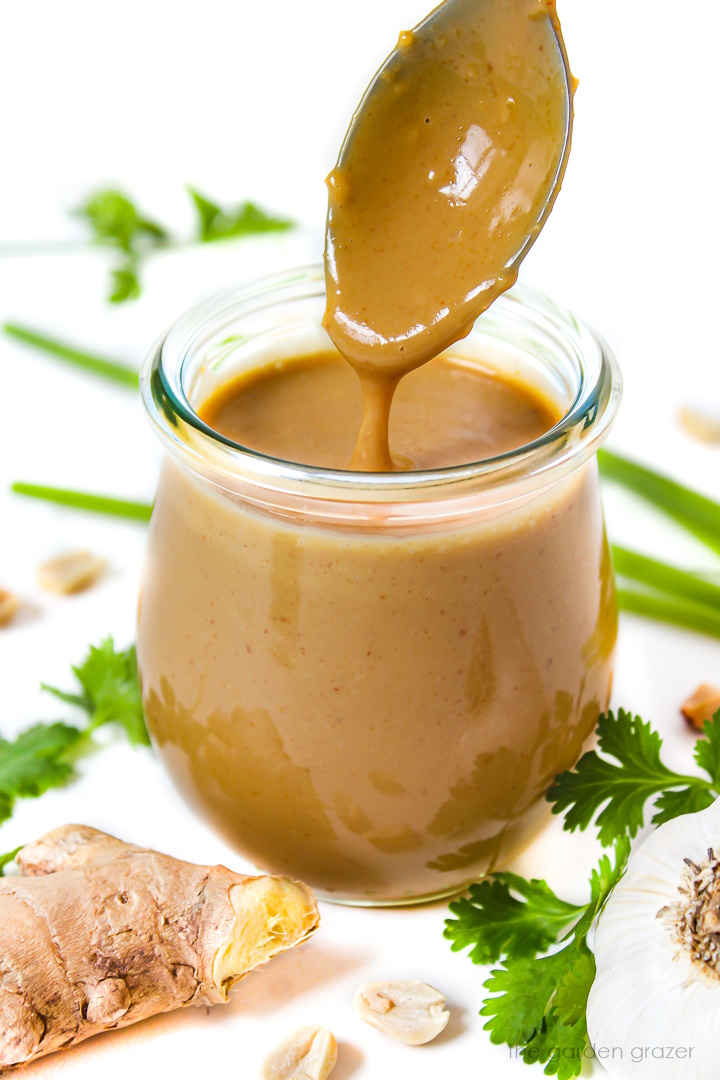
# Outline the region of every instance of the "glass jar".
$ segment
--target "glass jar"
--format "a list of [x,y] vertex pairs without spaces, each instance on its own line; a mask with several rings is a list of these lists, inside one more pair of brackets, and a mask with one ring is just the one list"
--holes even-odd
[[302,878],[327,898],[366,904],[409,903],[452,893],[519,850],[545,821],[543,795],[555,775],[575,762],[610,694],[617,617],[612,566],[604,529],[595,452],[609,430],[622,392],[618,370],[607,348],[588,328],[542,295],[518,287],[499,299],[451,353],[532,385],[559,404],[563,417],[547,434],[518,449],[478,463],[423,472],[363,474],[297,465],[236,445],[200,420],[195,409],[228,379],[278,360],[329,349],[321,321],[326,299],[321,266],[275,277],[212,299],[182,317],[152,351],[141,375],[143,400],[166,453],[150,527],[139,609],[138,656],[146,718],[156,749],[180,789],[237,850],[263,870]]

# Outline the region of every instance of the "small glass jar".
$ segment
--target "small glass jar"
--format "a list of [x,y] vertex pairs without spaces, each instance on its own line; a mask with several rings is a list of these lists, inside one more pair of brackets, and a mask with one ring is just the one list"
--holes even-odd
[[156,749],[180,789],[238,850],[261,869],[304,879],[326,898],[365,904],[410,903],[453,893],[518,850],[545,822],[543,794],[556,774],[574,763],[610,696],[617,619],[613,574],[603,521],[595,452],[608,432],[622,393],[618,368],[603,342],[567,312],[536,292],[518,288],[501,297],[451,353],[534,387],[559,405],[563,419],[529,445],[479,463],[422,472],[366,474],[309,467],[272,458],[235,444],[206,425],[195,411],[219,386],[250,370],[331,347],[320,324],[326,300],[321,266],[278,276],[212,299],[182,317],[153,349],[141,375],[143,400],[166,453],[149,533],[139,609],[138,658],[147,721]]

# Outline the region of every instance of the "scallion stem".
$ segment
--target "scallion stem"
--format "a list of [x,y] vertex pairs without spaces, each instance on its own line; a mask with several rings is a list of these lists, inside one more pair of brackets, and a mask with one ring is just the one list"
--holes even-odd
[[674,519],[715,552],[720,553],[720,503],[713,500],[647,467],[640,465],[606,449],[598,451],[598,461],[601,473],[605,479],[619,483],[640,496]]
[[621,588],[617,592],[618,604],[621,610],[685,628],[716,637],[720,637],[720,611],[706,605],[683,600],[658,593]]
[[715,608],[720,615],[720,585],[698,574],[677,568],[669,564],[623,547],[613,545],[612,550],[615,569],[618,574],[650,587],[655,590]]
[[128,387],[138,388],[138,373],[126,365],[111,359],[91,354],[37,332],[27,327],[12,323],[7,323],[3,325],[4,332],[14,339],[75,366]]
[[20,482],[15,482],[10,489],[17,494],[55,503],[67,507],[122,518],[147,522],[151,517],[152,504],[136,501],[132,501],[67,489]]

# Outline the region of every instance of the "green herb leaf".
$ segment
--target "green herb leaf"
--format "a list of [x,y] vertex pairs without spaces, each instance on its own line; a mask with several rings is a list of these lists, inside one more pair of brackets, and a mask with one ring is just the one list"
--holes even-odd
[[446,920],[445,937],[452,942],[453,952],[471,947],[470,958],[476,964],[494,963],[503,955],[533,957],[556,943],[562,932],[585,908],[567,903],[556,896],[544,881],[535,879],[528,881],[513,873],[502,872],[493,874],[469,888],[469,896],[449,903],[449,910],[456,917]]
[[597,868],[592,871],[590,879],[591,893],[591,899],[582,916],[575,925],[572,932],[576,938],[584,937],[589,931],[592,924],[603,908],[615,886],[624,872],[631,850],[631,844],[628,835],[624,834],[616,839],[614,843],[615,860],[613,864],[607,854],[602,854]]
[[115,189],[103,189],[92,194],[74,213],[85,220],[90,226],[96,243],[117,249],[127,256],[111,273],[111,286],[108,298],[112,303],[120,303],[137,298],[141,292],[138,276],[138,265],[140,257],[157,248],[168,245],[169,237],[163,226],[141,214],[131,200],[123,193]]
[[141,294],[141,289],[136,270],[137,262],[132,260],[114,269],[111,273],[111,289],[108,299],[113,303],[119,303],[138,298]]
[[560,1080],[567,1080],[580,1074],[585,1060],[593,1056],[588,1040],[586,1024],[587,999],[596,971],[594,958],[584,943],[579,943],[577,958],[562,979],[545,1016],[543,1025],[523,1051],[523,1057],[527,1064],[547,1062],[544,1072],[548,1075],[557,1075]]
[[576,1025],[580,1020],[584,1022],[588,995],[596,974],[596,968],[593,956],[587,948],[582,948],[572,969],[567,972],[559,986],[553,1000],[553,1008],[555,1013],[560,1019],[563,1025]]
[[[522,879],[516,874],[496,873],[470,889],[470,897],[449,904],[456,919],[447,920],[445,934],[455,950],[473,945],[471,959],[479,963],[493,961],[503,954],[503,966],[492,971],[484,986],[493,995],[485,999],[479,1015],[489,1018],[485,1025],[492,1042],[524,1047],[520,1053],[525,1063],[544,1062],[546,1075],[557,1075],[564,1080],[579,1074],[586,1057],[593,1055],[588,1043],[585,1017],[588,994],[595,975],[595,961],[587,946],[587,934],[625,868],[630,852],[630,840],[624,835],[615,842],[615,861],[604,854],[590,878],[590,901],[585,905],[571,905],[557,897],[543,881]],[[555,943],[568,923],[573,923],[559,952],[539,958],[535,954]]]
[[715,790],[720,790],[720,710],[718,710],[710,720],[704,722],[702,732],[703,738],[698,739],[695,746],[694,755],[698,765],[709,775],[711,784]]
[[509,959],[505,966],[493,970],[483,985],[493,996],[486,998],[479,1015],[489,1018],[483,1028],[489,1032],[492,1043],[505,1043],[511,1046],[527,1044],[542,1027],[546,1011],[551,998],[567,972],[572,969],[577,958],[577,946],[573,942],[557,953],[541,958],[521,957]]
[[190,186],[188,190],[193,200],[199,217],[198,228],[198,239],[204,243],[235,237],[246,236],[274,231],[284,231],[294,227],[294,223],[290,220],[268,214],[255,204],[247,201],[233,207],[225,208],[211,201]]
[[119,651],[115,649],[112,637],[108,637],[97,647],[91,647],[83,663],[73,669],[81,692],[60,690],[43,684],[43,688],[59,699],[82,709],[88,717],[87,727],[79,728],[61,722],[39,723],[22,732],[12,743],[0,737],[0,823],[11,816],[15,799],[19,797],[35,797],[52,787],[60,786],[73,775],[73,761],[81,751],[91,748],[93,730],[107,723],[118,723],[124,730],[133,745],[149,745],[150,740],[145,725],[139,689],[135,648]]
[[[588,995],[595,975],[595,963],[582,932],[558,952],[541,958],[521,957],[507,957],[502,968],[493,970],[490,977],[483,985],[493,996],[485,999],[480,1015],[490,1017],[485,1025],[492,1042],[524,1047],[521,1054],[526,1064],[545,1063],[545,1075],[557,1075],[563,1080],[579,1075],[589,1051],[585,1017]],[[588,906],[591,923],[600,895],[601,889]],[[607,879],[606,871],[602,868],[596,880]]]
[[593,750],[583,755],[575,768],[558,776],[546,796],[555,814],[565,812],[564,828],[569,831],[585,830],[597,814],[598,837],[603,846],[609,846],[616,838],[627,834],[632,838],[642,826],[644,806],[649,799],[673,787],[683,786],[689,789],[709,788],[708,782],[696,777],[684,777],[672,772],[660,761],[661,738],[644,721],[620,709],[616,718],[612,712],[600,716],[597,732],[600,752],[616,759],[610,762]]
[[138,682],[136,654],[134,646],[124,651],[116,651],[112,637],[108,637],[97,647],[91,647],[85,661],[73,670],[82,689],[82,695],[73,695],[44,684],[42,688],[63,700],[77,701],[88,714],[90,731],[108,723],[118,723],[125,731],[132,745],[151,745],[145,724]]
[[699,783],[698,784],[665,791],[658,797],[655,803],[655,810],[651,819],[652,824],[657,826],[685,814],[698,812],[705,809],[715,801],[716,795],[709,787]]
[[39,723],[20,733],[13,742],[0,738],[0,822],[10,817],[15,799],[19,797],[37,797],[49,789],[63,784],[73,773],[73,766],[67,759],[70,750],[76,746],[84,734],[81,730],[61,722]]
[[15,849],[1,856],[0,857],[0,876],[4,876],[5,867],[13,861],[22,848],[22,844]]
[[167,232],[161,225],[140,214],[133,202],[123,193],[115,189],[103,189],[92,194],[86,200],[74,213],[88,222],[93,232],[96,242],[117,247],[128,255],[136,254],[145,249],[163,244],[167,239]]
[[572,1026],[563,1025],[552,1009],[545,1019],[543,1027],[521,1052],[523,1060],[528,1065],[547,1063],[544,1070],[545,1075],[557,1076],[559,1080],[570,1080],[581,1073],[586,1060],[594,1056],[588,1042],[585,1017]]
[[[481,1010],[492,1042],[523,1048],[517,1052],[526,1063],[544,1063],[546,1073],[567,1080],[580,1074],[585,1060],[593,1055],[588,1040],[585,1017],[589,991],[595,976],[595,963],[586,938],[626,867],[631,848],[630,837],[642,826],[645,801],[658,795],[654,823],[708,806],[718,793],[720,782],[720,711],[707,723],[695,751],[696,761],[710,779],[679,775],[666,768],[660,759],[661,737],[639,718],[623,710],[601,716],[598,724],[599,752],[593,751],[582,756],[575,770],[559,775],[547,796],[556,812],[566,811],[565,828],[585,828],[596,818],[602,842],[614,846],[614,860],[604,853],[590,876],[590,901],[584,906],[566,904],[541,881],[526,881],[514,874],[495,873],[471,888],[469,896],[449,905],[455,919],[447,919],[445,933],[454,950],[470,947],[474,962],[493,962],[502,956],[502,966],[493,970],[484,985],[490,993]],[[569,923],[558,951],[546,956],[535,955],[552,946]]]

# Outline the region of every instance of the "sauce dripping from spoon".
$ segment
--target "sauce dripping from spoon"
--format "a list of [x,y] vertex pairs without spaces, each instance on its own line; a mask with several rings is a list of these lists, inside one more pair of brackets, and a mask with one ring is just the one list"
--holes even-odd
[[392,471],[412,464],[393,460],[387,438],[392,397],[401,378],[467,334],[480,314],[516,280],[519,265],[544,224],[559,189],[569,152],[574,87],[553,0],[446,0],[411,31],[402,32],[397,45],[370,84],[351,123],[336,166],[328,178],[329,201],[325,255],[327,302],[323,323],[338,350],[357,372],[363,389],[364,413],[350,468],[361,471]]

